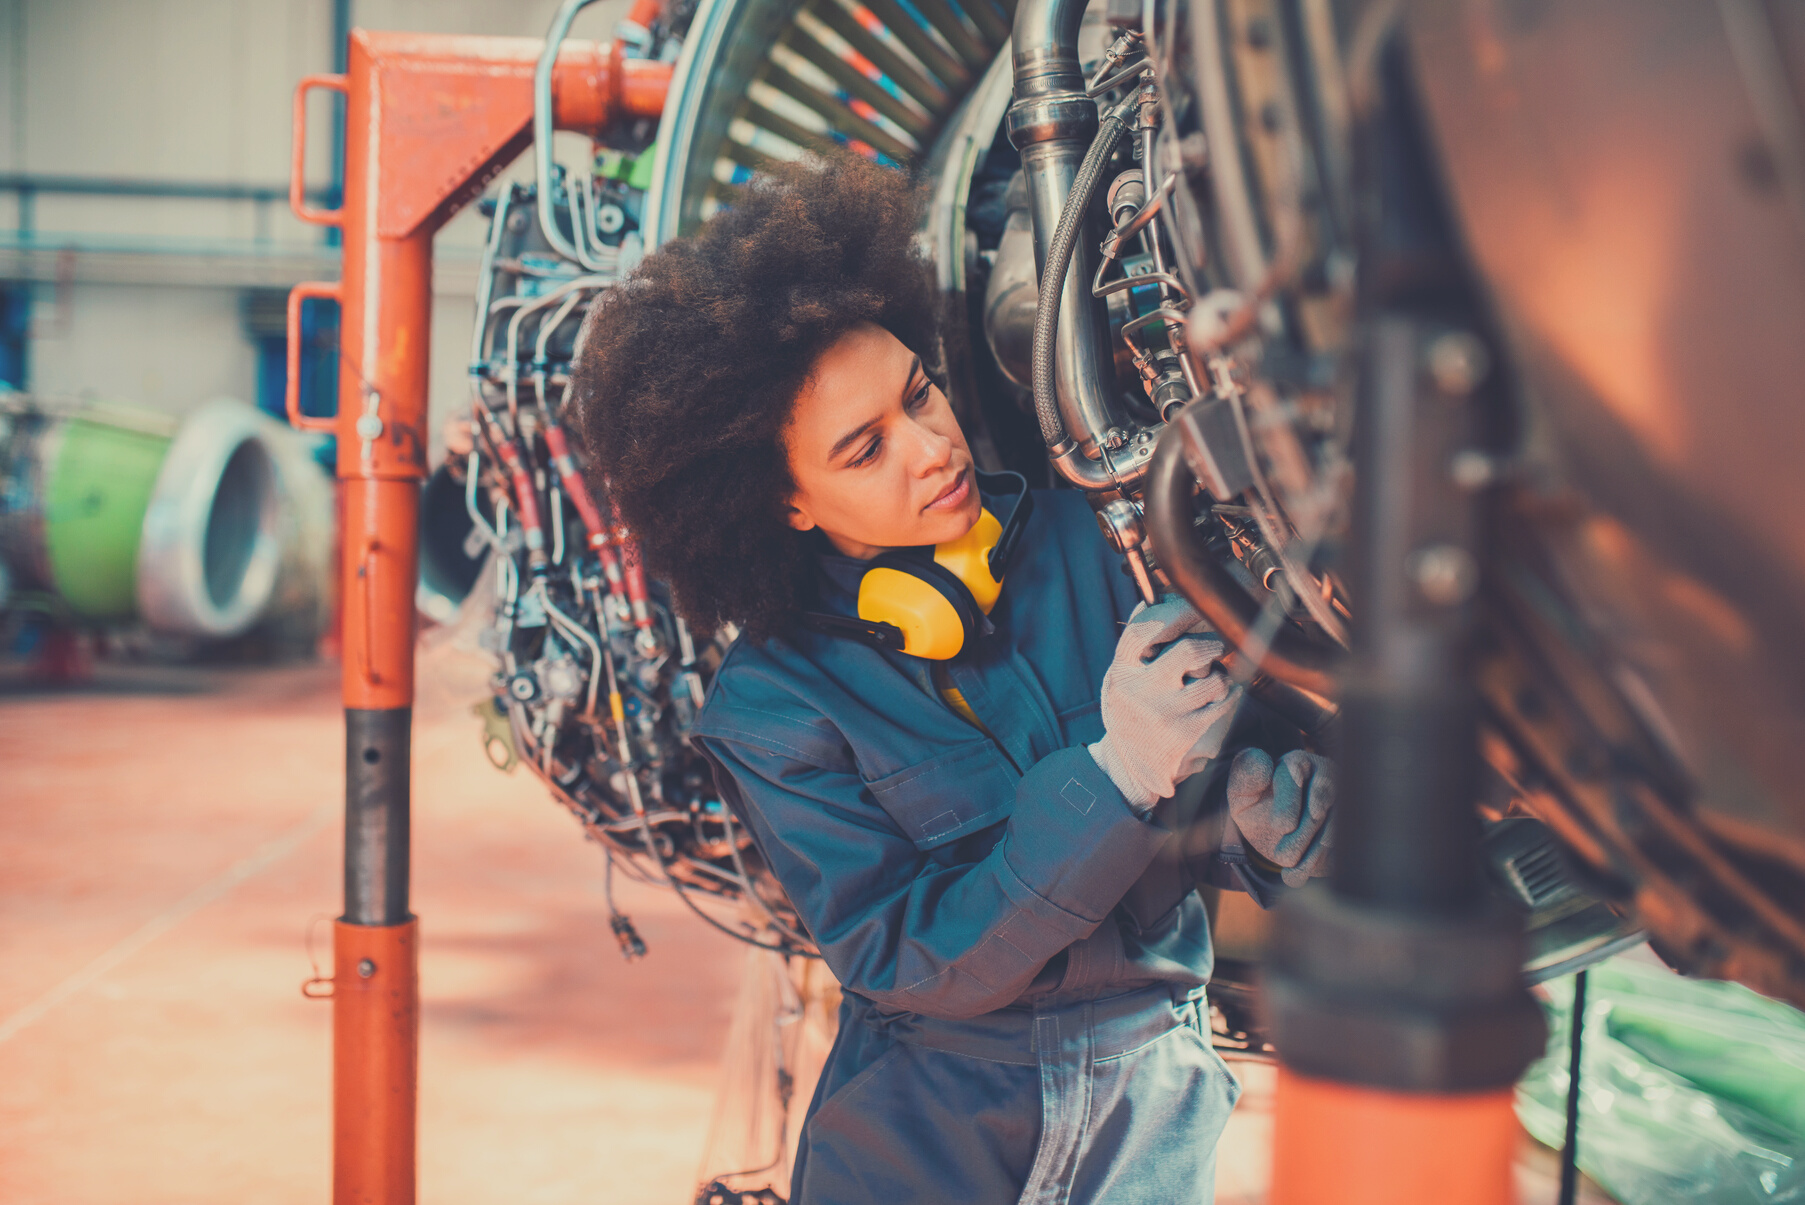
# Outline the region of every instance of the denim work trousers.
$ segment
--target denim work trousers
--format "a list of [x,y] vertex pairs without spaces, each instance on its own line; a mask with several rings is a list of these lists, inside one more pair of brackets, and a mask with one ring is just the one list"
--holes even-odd
[[792,1205],[922,1205],[954,1201],[974,1205],[1207,1205],[1213,1199],[1215,1146],[1241,1088],[1210,1043],[1202,992],[1158,985],[1099,1000],[1047,1003],[956,1021],[940,1021],[915,1014],[886,1015],[851,995],[798,1151]]

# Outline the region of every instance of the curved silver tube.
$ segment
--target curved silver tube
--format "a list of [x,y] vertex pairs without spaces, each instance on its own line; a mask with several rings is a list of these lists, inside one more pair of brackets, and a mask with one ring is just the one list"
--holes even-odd
[[494,264],[505,229],[506,219],[514,189],[505,183],[496,194],[496,211],[492,217],[489,237],[484,246],[478,268],[476,308],[477,320],[473,333],[471,355],[471,372],[476,373],[486,357],[485,341],[488,329],[487,321],[494,292]]
[[[564,0],[551,25],[535,69],[533,125],[537,217],[544,238],[558,254],[592,271],[604,270],[612,266],[592,258],[580,247],[564,236],[557,226],[552,184],[554,115],[553,106],[553,73],[558,52],[578,12],[597,0]],[[582,218],[573,205],[573,225]]]
[[[1033,227],[1036,264],[1043,292],[1047,253],[1071,188],[1099,125],[1095,103],[1087,97],[1076,49],[1085,0],[1020,0],[1012,33],[1015,102],[1007,115],[1010,139],[1021,153]],[[1118,488],[1124,483],[1102,458],[1104,438],[1115,424],[1110,398],[1114,373],[1106,321],[1087,287],[1094,270],[1092,240],[1079,237],[1060,289],[1055,386],[1059,419],[1067,440],[1049,442],[1053,467],[1069,482],[1089,490]]]

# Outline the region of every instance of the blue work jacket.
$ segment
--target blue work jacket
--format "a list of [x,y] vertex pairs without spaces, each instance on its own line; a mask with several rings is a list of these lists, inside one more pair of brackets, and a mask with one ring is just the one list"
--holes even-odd
[[[727,803],[743,820],[846,992],[839,1037],[817,1090],[797,1162],[793,1205],[865,1201],[1060,1202],[1208,1200],[1215,1138],[1238,1089],[1210,1045],[1202,992],[1213,962],[1206,912],[1187,879],[1171,884],[1170,829],[1133,809],[1085,747],[1101,737],[1100,686],[1137,595],[1080,493],[1041,490],[985,634],[944,666],[985,730],[958,715],[934,686],[931,662],[808,630],[732,647],[717,674],[695,730]],[[852,615],[861,562],[823,554],[820,609]]]

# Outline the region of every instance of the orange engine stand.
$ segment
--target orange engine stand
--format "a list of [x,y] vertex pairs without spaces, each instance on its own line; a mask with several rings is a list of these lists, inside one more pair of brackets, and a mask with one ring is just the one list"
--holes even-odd
[[1513,1199],[1511,1165],[1519,1135],[1510,1087],[1466,1094],[1426,1094],[1390,1091],[1306,1077],[1281,1067],[1275,1104],[1275,1161],[1270,1199],[1276,1205],[1392,1205],[1439,1202],[1462,1205],[1509,1205]]
[[[297,87],[290,204],[302,219],[343,230],[342,280],[302,283],[288,298],[288,413],[296,427],[334,433],[342,498],[340,605],[346,740],[345,911],[334,931],[334,1201],[339,1205],[410,1205],[415,1200],[417,1041],[417,922],[409,909],[409,774],[419,494],[426,473],[428,357],[433,235],[531,141],[534,66],[544,44],[534,40],[357,31],[351,34],[346,75],[308,77]],[[625,57],[619,44],[569,42],[560,50],[552,77],[556,127],[599,135],[615,120],[660,115],[672,65]],[[338,415],[311,420],[298,412],[299,308],[307,297],[336,298],[342,307]],[[303,201],[306,94],[317,87],[346,95],[345,196],[341,210],[317,210]]]

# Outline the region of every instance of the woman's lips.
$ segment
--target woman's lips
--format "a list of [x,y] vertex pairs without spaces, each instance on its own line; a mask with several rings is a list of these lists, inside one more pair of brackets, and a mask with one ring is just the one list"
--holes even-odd
[[969,470],[962,470],[956,479],[923,509],[937,509],[948,510],[957,508],[965,502],[969,494],[971,476]]

